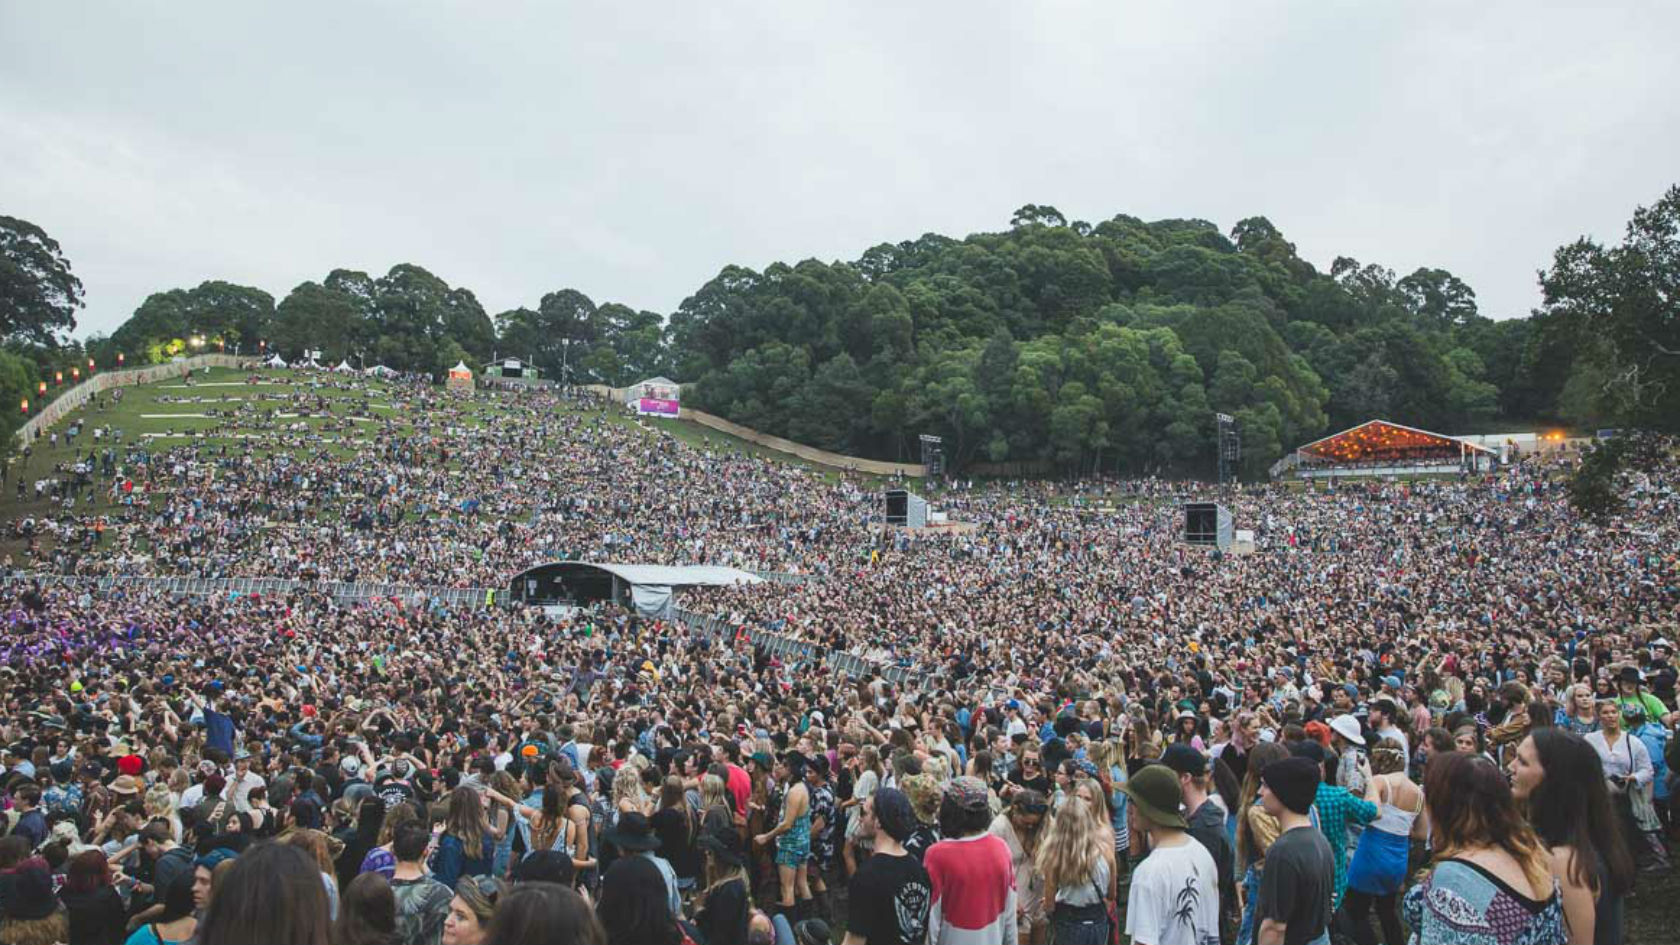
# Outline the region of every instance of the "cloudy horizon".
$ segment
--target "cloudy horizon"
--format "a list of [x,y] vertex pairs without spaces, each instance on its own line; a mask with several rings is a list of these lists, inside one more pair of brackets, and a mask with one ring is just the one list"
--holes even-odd
[[852,258],[876,243],[1004,229],[1019,205],[1053,204],[1070,219],[1204,217],[1226,231],[1244,216],[1265,215],[1321,270],[1340,254],[1405,273],[1422,266],[1447,268],[1475,288],[1485,316],[1519,317],[1540,302],[1535,277],[1557,246],[1584,234],[1615,241],[1630,213],[1675,183],[1679,68],[1665,41],[1680,24],[1680,7],[1638,3],[1571,6],[1412,4],[1392,10],[1265,2],[1228,8],[1124,9],[1113,3],[928,3],[909,10],[848,4],[723,3],[658,12],[535,5],[293,4],[275,8],[148,2],[0,6],[0,213],[33,221],[60,242],[87,290],[76,335],[113,331],[148,294],[216,279],[258,286],[276,297],[337,267],[380,273],[408,261],[473,291],[491,315],[564,288],[666,314],[725,266]]

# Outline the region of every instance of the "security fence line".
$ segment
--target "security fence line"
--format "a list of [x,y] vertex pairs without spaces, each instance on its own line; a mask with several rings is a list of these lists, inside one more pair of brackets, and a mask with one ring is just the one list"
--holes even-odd
[[423,586],[383,583],[308,581],[268,578],[214,578],[118,575],[105,576],[67,575],[33,572],[19,572],[4,575],[7,583],[27,582],[100,591],[131,590],[201,597],[219,596],[282,595],[298,589],[323,593],[343,601],[361,601],[377,599],[420,599],[448,605],[492,606],[500,596],[500,589]]
[[[129,590],[199,597],[225,597],[255,595],[284,595],[299,589],[327,594],[338,600],[352,602],[382,599],[422,601],[450,606],[490,607],[503,600],[500,589],[477,587],[460,588],[383,583],[315,581],[269,578],[211,578],[127,575],[64,575],[41,572],[10,572],[0,577],[4,583],[32,583],[102,592]],[[808,662],[820,660],[834,670],[860,679],[876,673],[899,685],[911,678],[912,669],[891,663],[879,662],[842,651],[821,652],[815,644],[744,624],[737,626],[719,616],[709,616],[673,606],[672,617],[715,638],[730,639],[743,632],[754,645],[781,659]]]
[[896,664],[879,662],[842,651],[832,651],[823,656],[817,645],[745,624],[735,625],[721,616],[709,616],[673,606],[672,613],[675,619],[701,630],[713,638],[732,639],[738,633],[745,634],[754,646],[763,648],[773,656],[811,662],[821,658],[824,663],[836,671],[858,678],[863,678],[877,673],[888,680],[900,685],[911,677],[913,670]]

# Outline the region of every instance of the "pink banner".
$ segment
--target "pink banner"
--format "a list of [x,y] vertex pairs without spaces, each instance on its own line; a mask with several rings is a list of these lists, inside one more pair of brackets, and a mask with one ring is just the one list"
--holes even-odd
[[637,400],[637,414],[675,418],[679,416],[680,410],[680,401],[673,399],[667,399],[644,397]]

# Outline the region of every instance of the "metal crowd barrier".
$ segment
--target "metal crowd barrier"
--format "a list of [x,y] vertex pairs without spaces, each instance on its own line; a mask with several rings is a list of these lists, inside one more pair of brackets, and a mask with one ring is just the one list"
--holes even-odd
[[124,575],[106,576],[62,575],[47,573],[18,572],[6,574],[3,579],[8,583],[27,582],[104,591],[123,589],[142,590],[186,596],[235,596],[284,594],[300,588],[322,592],[344,601],[359,601],[386,598],[417,598],[452,606],[487,607],[495,604],[499,596],[498,589],[476,587],[462,588],[359,582],[330,582],[267,578],[210,578]]
[[[721,616],[709,616],[673,606],[672,613],[676,620],[697,628],[713,638],[731,638],[738,632],[744,633],[753,644],[778,657],[792,656],[801,661],[811,661],[817,658],[819,651],[815,644],[745,625],[733,626]],[[896,684],[903,684],[913,676],[913,669],[896,664],[878,662],[843,651],[831,651],[822,660],[833,670],[857,678],[863,678],[876,673]]]

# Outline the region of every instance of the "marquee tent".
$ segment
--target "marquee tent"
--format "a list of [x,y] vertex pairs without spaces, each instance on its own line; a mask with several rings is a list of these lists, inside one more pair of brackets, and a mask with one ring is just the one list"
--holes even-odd
[[1490,468],[1495,456],[1492,450],[1467,440],[1382,420],[1373,420],[1299,447],[1296,451],[1296,466],[1303,477],[1331,476],[1377,476],[1484,470]]

